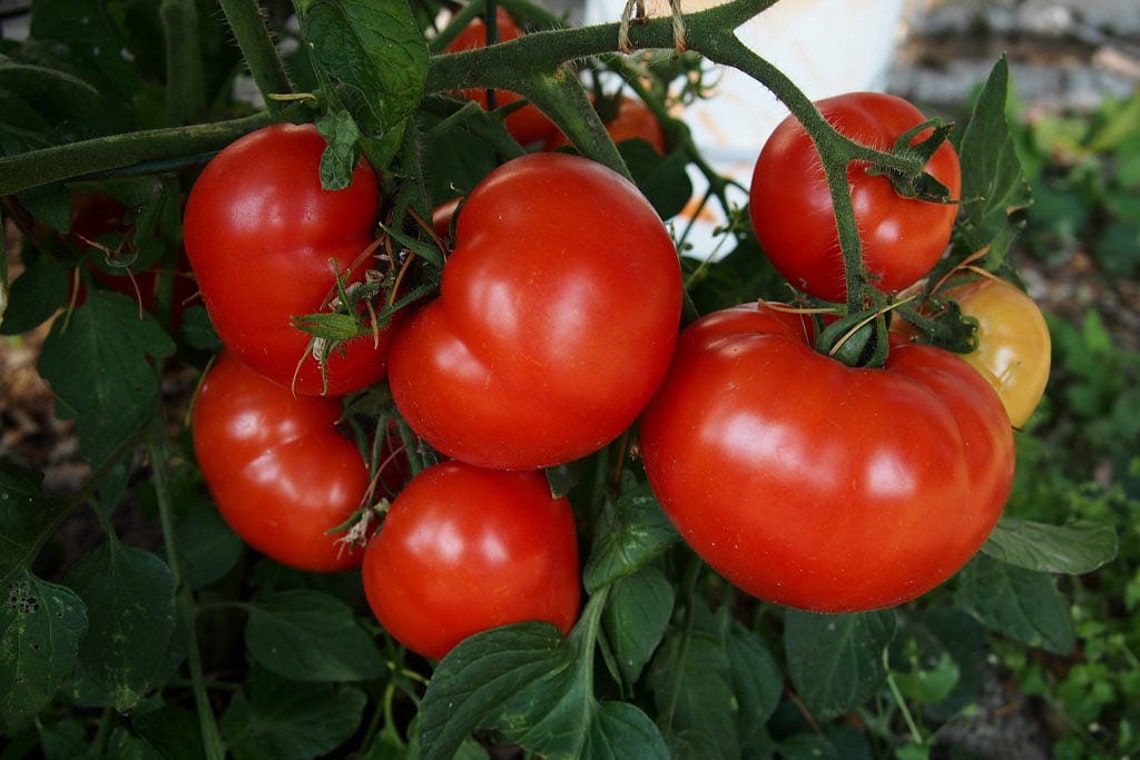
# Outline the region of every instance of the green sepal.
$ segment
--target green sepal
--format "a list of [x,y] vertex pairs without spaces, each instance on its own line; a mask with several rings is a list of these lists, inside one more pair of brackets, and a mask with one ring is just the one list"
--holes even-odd
[[888,353],[888,333],[885,315],[880,311],[860,311],[846,316],[827,326],[821,333],[816,346],[819,351],[826,354],[851,367],[872,368],[880,367],[885,363]]

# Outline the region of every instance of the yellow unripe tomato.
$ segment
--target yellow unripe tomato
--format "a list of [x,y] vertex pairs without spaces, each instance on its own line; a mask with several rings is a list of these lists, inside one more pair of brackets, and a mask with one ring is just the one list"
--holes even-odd
[[1041,400],[1049,377],[1051,364],[1051,341],[1048,327],[1040,309],[1029,295],[1006,281],[990,278],[983,278],[948,290],[941,294],[958,302],[963,313],[978,320],[978,349],[960,356],[988,378],[1000,397],[1015,428],[1024,425]]

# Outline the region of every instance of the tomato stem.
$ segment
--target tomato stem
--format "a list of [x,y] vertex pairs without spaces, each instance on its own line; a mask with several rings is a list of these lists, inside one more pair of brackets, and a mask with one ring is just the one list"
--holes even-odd
[[168,459],[162,415],[157,414],[147,441],[147,446],[168,565],[174,582],[177,609],[186,630],[187,662],[205,756],[210,760],[223,760],[225,753],[224,746],[209,700],[196,633],[196,603],[193,592],[182,576],[181,565],[175,541],[175,528],[167,468]]
[[0,159],[0,195],[7,195],[59,181],[91,177],[116,170],[123,170],[133,167],[145,174],[144,162],[163,161],[166,168],[171,168],[168,159],[175,158],[182,164],[198,163],[243,135],[273,123],[276,119],[268,112],[263,111],[248,116],[226,121],[124,133],[89,139],[31,151]]
[[282,102],[269,96],[292,93],[294,89],[268,29],[256,0],[218,0],[232,31],[255,83],[263,96],[270,112],[278,117],[283,106]]
[[882,655],[882,661],[887,674],[886,680],[890,691],[907,727],[913,742],[917,745],[923,745],[925,741],[920,730],[915,721],[892,673],[889,666],[889,658],[888,649],[884,648]]
[[165,109],[165,126],[178,126],[198,121],[206,112],[207,101],[202,58],[199,48],[197,5],[191,0],[162,0],[159,9],[165,46],[167,83]]

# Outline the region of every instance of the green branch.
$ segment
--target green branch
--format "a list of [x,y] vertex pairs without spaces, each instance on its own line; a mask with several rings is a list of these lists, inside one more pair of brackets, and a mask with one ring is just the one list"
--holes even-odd
[[205,79],[199,47],[197,8],[193,0],[163,0],[159,8],[163,32],[166,57],[166,126],[179,126],[198,121],[206,112],[206,97]]
[[293,88],[256,0],[218,0],[233,33],[246,64],[270,111],[276,113],[280,104],[270,96],[293,93]]
[[0,196],[12,194],[34,187],[133,167],[150,162],[176,158],[197,161],[201,155],[218,151],[241,136],[273,122],[274,118],[267,112],[260,112],[253,115],[228,121],[188,126],[139,131],[95,138],[37,150],[0,159]]

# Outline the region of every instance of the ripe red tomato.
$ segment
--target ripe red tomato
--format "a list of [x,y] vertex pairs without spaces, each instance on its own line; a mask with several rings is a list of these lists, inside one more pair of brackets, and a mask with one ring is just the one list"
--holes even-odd
[[440,659],[466,636],[498,626],[527,621],[546,621],[568,634],[578,616],[580,592],[577,537],[573,514],[566,498],[553,498],[545,477],[539,471],[514,472],[487,470],[456,462],[447,462],[428,468],[413,479],[393,503],[380,528],[366,546],[362,574],[367,599],[380,624],[403,645],[429,658]]
[[[794,286],[816,297],[834,302],[846,299],[844,271],[831,199],[818,152],[803,126],[792,116],[782,122],[766,142],[755,165],[750,192],[750,216],[758,241],[777,270]],[[868,165],[854,161],[848,168],[848,182],[863,246],[863,262],[880,290],[896,293],[929,273],[947,248],[957,211],[956,205],[900,197],[886,176],[867,174]],[[920,111],[902,98],[879,93],[855,92],[817,101],[819,111],[839,132],[861,144],[887,151],[901,135],[926,120]],[[926,166],[926,171],[948,188],[951,199],[958,200],[962,184],[958,156],[949,142],[942,143]],[[928,129],[912,140],[912,144],[930,135]]]
[[[379,202],[378,182],[369,166],[362,160],[348,189],[330,192],[321,188],[318,169],[325,142],[312,125],[277,124],[256,131],[237,140],[212,159],[191,189],[184,216],[184,242],[207,308],[221,340],[254,369],[302,394],[321,394],[324,390],[321,366],[306,352],[312,336],[291,325],[290,318],[325,311],[325,303],[335,291],[334,265],[348,285],[363,280],[371,260],[364,253],[370,244]],[[333,351],[326,365],[328,395],[346,394],[377,382],[385,373],[389,330],[383,330],[375,343],[372,335],[357,337]]]
[[413,430],[432,446],[452,458],[491,468],[530,469],[572,461],[600,448],[623,432],[646,404],[666,372],[679,325],[682,285],[678,256],[664,224],[634,185],[601,164],[567,153],[537,153],[520,157],[496,169],[470,193],[457,220],[454,251],[443,268],[440,296],[416,314],[396,333],[391,350],[389,380],[395,404]]
[[[507,130],[519,143],[525,145],[543,140],[552,134],[557,129],[552,121],[535,106],[528,103],[509,113],[504,122]],[[488,28],[482,19],[476,18],[447,46],[447,53],[486,47],[488,43]],[[501,7],[496,10],[496,22],[498,42],[506,42],[520,37],[524,34],[513,17]],[[524,100],[520,94],[495,89],[495,107],[499,108]],[[462,90],[462,96],[479,104],[485,111],[490,107],[486,89]]]
[[1001,514],[1012,484],[1015,449],[1009,420],[995,392],[978,373],[952,353],[928,346],[902,344],[892,349],[884,369],[854,369],[813,350],[792,318],[754,304],[710,314],[683,331],[670,373],[640,422],[641,448],[648,479],[665,512],[694,551],[741,590],[768,602],[820,612],[852,612],[891,606],[916,598],[951,576],[979,549]]
[[193,406],[192,431],[195,453],[206,483],[223,518],[246,543],[275,560],[303,570],[319,572],[342,570],[360,565],[363,552],[344,549],[330,531],[346,522],[364,499],[369,483],[369,472],[356,445],[336,429],[343,411],[338,399],[296,396],[287,388],[269,380],[243,364],[233,352],[223,351],[203,379]]
[[[618,143],[631,139],[641,139],[648,143],[659,154],[664,155],[666,148],[664,132],[658,120],[645,104],[628,97],[623,97],[619,104],[616,115],[609,121],[605,123],[606,129],[613,141]],[[559,131],[547,140],[546,150],[554,150],[571,144],[564,134]]]

